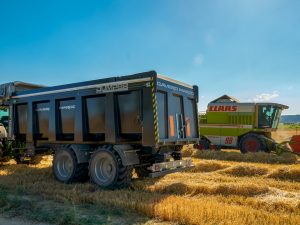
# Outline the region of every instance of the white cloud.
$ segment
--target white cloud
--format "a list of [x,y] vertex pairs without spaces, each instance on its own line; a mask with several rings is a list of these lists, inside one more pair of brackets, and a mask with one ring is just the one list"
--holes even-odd
[[197,54],[194,58],[194,64],[198,66],[198,65],[202,65],[204,60],[204,56],[201,54]]
[[279,95],[277,91],[273,91],[272,93],[263,93],[256,95],[253,99],[249,99],[249,101],[257,102],[261,102],[270,101],[272,99],[279,97]]

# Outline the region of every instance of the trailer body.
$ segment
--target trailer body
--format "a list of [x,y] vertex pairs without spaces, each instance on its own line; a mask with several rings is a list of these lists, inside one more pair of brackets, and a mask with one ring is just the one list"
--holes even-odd
[[73,152],[78,164],[89,163],[93,154],[101,149],[105,151],[116,152],[122,161],[122,166],[143,167],[144,172],[162,172],[163,165],[157,164],[157,171],[148,169],[156,163],[161,163],[168,160],[166,154],[173,155],[174,160],[181,160],[179,149],[186,144],[197,143],[199,139],[198,118],[197,113],[198,91],[197,86],[191,86],[157,74],[154,70],[149,72],[119,77],[115,77],[51,87],[33,86],[24,90],[11,90],[13,85],[8,86],[2,85],[0,89],[6,95],[2,99],[3,104],[9,109],[9,118],[8,139],[15,140],[26,144],[26,148],[37,150],[41,148],[51,148],[58,152],[62,149]]
[[23,140],[28,143],[33,141],[37,144],[54,143],[72,143],[81,144],[90,143],[95,144],[108,143],[112,144],[121,143],[139,144],[143,146],[152,147],[164,145],[176,145],[196,142],[199,135],[197,119],[197,88],[157,75],[154,71],[130,76],[111,78],[54,87],[48,87],[16,92],[9,101],[13,109],[11,114],[12,120],[11,128],[14,138]]

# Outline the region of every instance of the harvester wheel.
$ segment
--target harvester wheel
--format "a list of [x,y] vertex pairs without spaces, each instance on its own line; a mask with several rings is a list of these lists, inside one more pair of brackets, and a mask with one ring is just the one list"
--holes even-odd
[[67,148],[61,148],[55,152],[52,167],[53,173],[56,179],[61,182],[67,183],[83,181],[87,180],[88,176],[88,163],[80,163],[82,164],[77,163],[77,159],[75,154],[71,149]]
[[267,147],[265,142],[263,138],[256,134],[248,134],[241,138],[240,143],[240,151],[243,153],[251,152],[266,151]]
[[89,174],[92,182],[104,188],[123,188],[129,186],[131,181],[132,173],[132,166],[123,166],[122,161],[119,155],[109,146],[107,147],[102,147],[98,150],[92,154],[89,165]]

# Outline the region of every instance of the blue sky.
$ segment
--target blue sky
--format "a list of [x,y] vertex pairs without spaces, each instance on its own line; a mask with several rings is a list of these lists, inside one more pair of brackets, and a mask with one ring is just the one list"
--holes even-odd
[[224,94],[229,94],[243,101],[261,101],[265,100],[286,104],[291,107],[285,114],[300,113],[300,8],[300,1],[284,0],[214,0],[208,1],[194,0],[176,0],[76,1],[8,1],[0,0],[0,67],[1,83],[17,80],[41,84],[54,85],[118,75],[124,75],[151,70],[191,84],[198,84],[200,91],[200,110],[204,110],[209,101]]

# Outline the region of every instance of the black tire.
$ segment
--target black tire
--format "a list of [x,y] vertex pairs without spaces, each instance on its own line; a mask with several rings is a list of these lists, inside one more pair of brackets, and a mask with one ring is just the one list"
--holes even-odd
[[99,186],[103,188],[115,189],[116,188],[124,188],[129,186],[131,182],[132,172],[132,166],[123,166],[121,158],[115,150],[113,150],[111,146],[103,146],[92,154],[89,165],[89,173],[91,181]]
[[183,149],[183,145],[176,145],[175,147],[175,151],[181,151]]
[[174,160],[181,160],[182,158],[182,153],[179,151],[175,151],[171,153],[171,157],[172,156]]
[[68,148],[61,148],[55,152],[53,160],[52,169],[55,178],[59,181],[64,183],[81,182],[87,180],[88,176],[88,163],[80,163],[82,164],[77,163],[77,159],[75,154],[73,150]]
[[256,134],[251,133],[242,137],[240,141],[240,151],[243,153],[252,152],[252,153],[260,151],[265,151],[267,150],[267,146],[263,138]]
[[207,139],[203,138],[201,138],[198,144],[194,144],[194,148],[198,149],[199,150],[209,150],[210,148],[210,143]]
[[148,169],[147,171],[147,166],[143,166],[139,167],[136,167],[135,170],[136,173],[139,178],[142,178],[149,177],[149,175],[150,171]]
[[3,145],[1,141],[0,142],[0,161],[1,161],[4,153],[3,149]]

